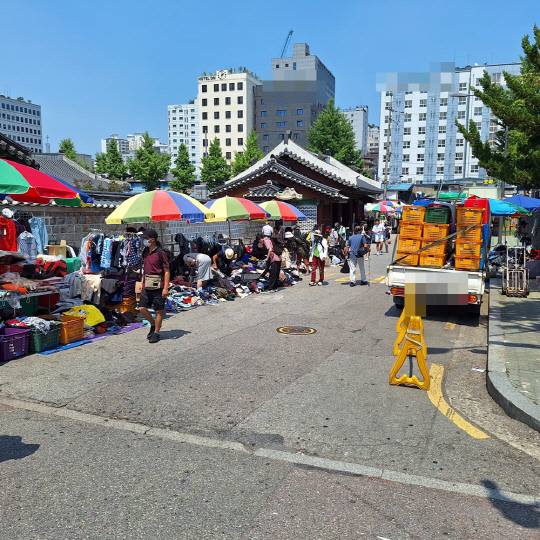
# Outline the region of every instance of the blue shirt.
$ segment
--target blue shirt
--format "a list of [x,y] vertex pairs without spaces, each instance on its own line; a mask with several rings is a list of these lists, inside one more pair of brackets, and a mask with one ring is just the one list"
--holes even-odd
[[354,234],[348,240],[347,244],[350,248],[349,253],[351,257],[356,258],[356,254],[361,246],[367,243],[365,238],[363,234]]

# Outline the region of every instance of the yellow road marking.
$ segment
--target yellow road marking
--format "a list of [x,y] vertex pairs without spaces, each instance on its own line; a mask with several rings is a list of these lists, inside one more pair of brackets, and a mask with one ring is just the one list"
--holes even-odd
[[475,439],[486,439],[490,438],[489,436],[475,427],[460,416],[445,400],[442,393],[442,381],[444,370],[444,366],[437,364],[432,364],[430,371],[431,381],[430,388],[427,393],[430,400],[439,410],[444,415],[461,429],[463,430]]
[[337,275],[339,275],[339,272],[337,272],[333,273],[325,274],[325,278],[330,277]]
[[344,278],[339,278],[334,281],[338,282],[343,282],[348,281],[351,279],[348,277],[342,277]]
[[376,278],[373,280],[371,280],[372,284],[374,282],[381,282],[385,280],[386,278],[386,276],[383,276]]
[[444,329],[447,330],[454,330],[456,325],[454,324],[456,323],[448,322],[445,325]]

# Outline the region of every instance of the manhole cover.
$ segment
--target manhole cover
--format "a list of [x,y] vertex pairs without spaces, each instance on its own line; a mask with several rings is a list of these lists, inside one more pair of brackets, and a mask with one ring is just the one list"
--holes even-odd
[[310,335],[316,333],[316,329],[308,327],[298,326],[288,326],[284,327],[277,328],[277,332],[289,335]]

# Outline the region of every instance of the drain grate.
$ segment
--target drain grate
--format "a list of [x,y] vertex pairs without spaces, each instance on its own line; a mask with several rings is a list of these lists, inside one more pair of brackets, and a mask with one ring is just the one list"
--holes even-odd
[[291,335],[311,335],[317,332],[317,330],[313,328],[301,326],[287,326],[283,327],[277,328],[277,332],[284,334]]

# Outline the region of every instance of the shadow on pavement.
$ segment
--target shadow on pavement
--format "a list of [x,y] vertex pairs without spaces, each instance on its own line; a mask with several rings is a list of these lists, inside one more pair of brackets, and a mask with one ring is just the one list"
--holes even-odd
[[38,444],[26,444],[22,442],[22,437],[18,436],[12,436],[0,435],[0,463],[4,461],[21,459],[29,456],[36,452],[40,445]]
[[192,332],[177,329],[175,330],[162,330],[160,331],[160,335],[161,339],[177,339],[182,337],[191,333]]
[[540,529],[540,510],[537,505],[529,505],[516,502],[501,494],[496,483],[488,480],[483,480],[482,483],[490,496],[494,496],[497,498],[489,498],[490,502],[495,509],[506,519],[522,527],[530,529]]

